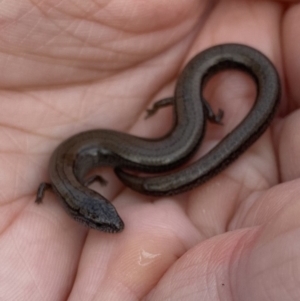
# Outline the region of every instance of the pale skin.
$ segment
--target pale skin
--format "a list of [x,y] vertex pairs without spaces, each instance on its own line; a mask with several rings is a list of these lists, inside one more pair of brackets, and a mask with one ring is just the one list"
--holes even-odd
[[[299,80],[300,76],[300,7],[296,1],[225,1],[217,2],[192,0],[166,1],[157,0],[149,1],[34,1],[6,1],[1,4],[0,105],[1,175],[0,300],[178,300],[225,301],[300,300],[300,180],[300,119],[298,107],[300,102]],[[158,99],[172,95],[178,73],[193,55],[210,46],[228,42],[244,43],[261,51],[273,61],[282,79],[282,98],[278,113],[270,128],[250,149],[231,166],[209,182],[187,193],[173,197],[150,198],[133,192],[121,184],[109,169],[100,170],[109,182],[106,188],[92,186],[113,202],[125,223],[125,230],[119,234],[108,234],[83,227],[68,216],[53,193],[47,192],[42,205],[34,204],[36,190],[40,182],[49,180],[47,175],[48,161],[54,148],[66,138],[81,131],[97,128],[107,128],[147,137],[159,137],[171,127],[172,109],[164,109],[150,119],[144,120],[145,110]],[[213,146],[244,117],[255,97],[255,86],[247,76],[239,72],[227,72],[213,79],[206,90],[206,96],[214,108],[222,108],[225,112],[223,126],[209,125],[206,140],[196,156],[200,156]]]

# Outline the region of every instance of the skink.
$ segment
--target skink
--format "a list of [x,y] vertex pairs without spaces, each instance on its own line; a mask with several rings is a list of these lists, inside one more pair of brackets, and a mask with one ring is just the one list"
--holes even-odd
[[[187,64],[179,78],[175,90],[175,95],[173,99],[175,114],[173,130],[166,136],[155,140],[145,139],[109,130],[95,130],[81,133],[70,138],[58,146],[51,157],[49,167],[50,183],[42,183],[39,188],[36,202],[41,203],[45,189],[50,188],[58,195],[67,211],[75,219],[92,228],[107,232],[119,232],[124,228],[124,224],[113,205],[102,196],[86,186],[91,180],[85,180],[86,175],[92,168],[109,165],[114,167],[119,177],[132,188],[147,194],[164,195],[178,193],[191,188],[214,175],[230,163],[258,138],[267,127],[273,116],[279,100],[280,86],[276,70],[267,58],[260,53],[249,47],[235,44],[225,44],[210,48],[199,54]],[[160,172],[169,170],[185,162],[198,147],[202,139],[205,125],[205,119],[209,116],[215,122],[220,122],[222,111],[215,117],[202,97],[202,91],[205,84],[210,77],[219,71],[227,68],[235,68],[243,70],[252,75],[258,85],[258,94],[255,105],[240,126],[224,138],[222,142],[202,159],[182,171],[160,177],[148,178],[141,178],[125,173],[123,169],[136,170],[146,172]],[[165,101],[160,101],[159,107]],[[165,103],[171,103],[170,99]],[[103,182],[102,178],[98,179]]]

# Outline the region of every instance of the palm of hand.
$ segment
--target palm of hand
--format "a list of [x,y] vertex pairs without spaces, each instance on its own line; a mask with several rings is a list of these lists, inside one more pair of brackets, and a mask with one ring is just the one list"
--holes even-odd
[[[145,5],[127,2],[125,6],[113,1],[106,5],[81,7],[71,4],[49,9],[44,2],[29,8],[19,4],[10,11],[17,22],[7,21],[2,40],[3,45],[1,86],[7,89],[1,93],[2,115],[2,186],[1,287],[4,300],[16,299],[21,295],[20,300],[60,299],[131,300],[137,299],[156,300],[223,300],[284,300],[286,292],[297,300],[298,293],[296,284],[299,279],[297,233],[300,188],[297,178],[300,168],[297,158],[297,111],[273,123],[272,131],[268,130],[258,142],[227,170],[209,182],[188,193],[173,197],[153,199],[134,193],[106,174],[109,184],[104,193],[116,206],[126,225],[124,233],[113,235],[87,230],[69,218],[53,194],[47,194],[43,206],[34,205],[34,194],[40,181],[46,180],[48,159],[55,146],[70,135],[92,128],[109,128],[146,137],[158,137],[171,123],[171,111],[167,110],[146,121],[142,118],[150,98],[155,100],[172,94],[172,85],[168,84],[192,55],[212,45],[227,42],[246,43],[264,52],[275,64],[285,81],[280,117],[287,99],[293,101],[299,98],[296,81],[300,71],[296,63],[298,46],[292,37],[297,36],[297,5],[284,13],[278,3],[243,2],[238,5],[219,3],[213,9],[198,1],[177,1],[171,5],[157,1]],[[224,127],[210,126],[205,143],[199,152],[204,152],[220,139],[223,134],[234,127],[249,109],[255,90],[248,78],[238,73],[228,73],[226,77],[221,75],[207,87],[207,97],[214,106],[225,110]]]

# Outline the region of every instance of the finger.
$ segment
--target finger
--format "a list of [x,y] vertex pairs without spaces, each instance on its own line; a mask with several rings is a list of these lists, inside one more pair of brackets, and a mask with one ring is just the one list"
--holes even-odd
[[261,301],[266,300],[266,294],[270,300],[279,301],[286,299],[288,294],[292,294],[292,298],[296,300],[300,298],[300,290],[297,284],[300,276],[300,272],[298,268],[300,262],[299,249],[300,245],[298,239],[300,228],[299,218],[300,210],[298,199],[299,188],[292,199],[275,214],[266,218],[267,222],[263,225],[234,231],[216,236],[197,245],[185,254],[167,271],[157,286],[148,296],[146,300],[164,300],[168,299],[193,300],[214,300],[218,299],[235,300],[254,300]]

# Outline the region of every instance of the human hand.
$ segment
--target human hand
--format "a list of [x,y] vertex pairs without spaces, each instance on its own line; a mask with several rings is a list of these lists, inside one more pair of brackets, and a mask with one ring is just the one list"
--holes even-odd
[[[299,5],[288,2],[289,6],[273,1],[223,1],[212,6],[211,2],[198,1],[146,2],[122,1],[80,2],[71,1],[56,3],[52,1],[2,4],[1,103],[2,188],[1,211],[2,216],[0,292],[1,300],[198,300],[298,300],[299,258],[297,241],[300,190],[299,185],[300,163],[297,155],[300,145],[297,133],[297,109],[300,96],[297,80],[300,74],[299,47]],[[34,202],[36,190],[40,182],[47,180],[48,161],[53,150],[62,141],[75,133],[94,128],[107,128],[147,137],[159,137],[171,127],[172,110],[164,110],[145,121],[145,109],[154,101],[173,94],[173,87],[179,72],[193,55],[210,46],[230,41],[249,45],[263,52],[274,62],[281,76],[283,91],[280,110],[270,129],[240,158],[231,166],[209,182],[187,193],[174,197],[149,198],[124,188],[111,171],[100,171],[109,181],[107,188],[99,190],[113,202],[125,223],[125,231],[115,235],[89,230],[71,219],[65,212],[54,194],[46,193],[43,205],[37,206]],[[212,106],[225,110],[224,126],[210,125],[198,157],[214,145],[244,117],[255,97],[255,86],[246,75],[232,71],[219,75],[210,82],[205,92]]]

